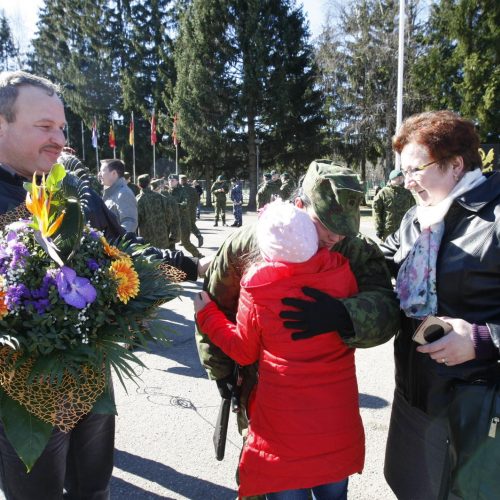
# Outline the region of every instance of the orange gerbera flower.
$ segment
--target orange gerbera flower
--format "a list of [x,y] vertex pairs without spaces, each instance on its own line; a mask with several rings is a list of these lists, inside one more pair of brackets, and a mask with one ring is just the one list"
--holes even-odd
[[4,281],[2,277],[0,277],[0,319],[1,319],[7,315],[9,311],[8,310],[7,305],[5,299],[6,294],[4,288],[3,290]]
[[110,268],[111,273],[118,283],[117,296],[121,302],[126,303],[132,298],[136,297],[139,292],[139,277],[136,271],[132,267],[130,259],[122,259],[112,262]]
[[115,259],[122,260],[126,260],[130,262],[131,265],[131,259],[129,255],[123,252],[116,247],[112,245],[109,244],[104,236],[102,236],[100,240],[103,245],[104,251],[110,258]]

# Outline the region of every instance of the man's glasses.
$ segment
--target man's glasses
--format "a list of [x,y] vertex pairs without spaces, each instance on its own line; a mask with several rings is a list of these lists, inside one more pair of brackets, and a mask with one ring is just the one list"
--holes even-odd
[[403,176],[407,178],[412,177],[417,174],[425,170],[431,166],[437,163],[446,159],[446,157],[437,160],[433,160],[427,163],[414,168],[410,168],[406,170],[401,169]]

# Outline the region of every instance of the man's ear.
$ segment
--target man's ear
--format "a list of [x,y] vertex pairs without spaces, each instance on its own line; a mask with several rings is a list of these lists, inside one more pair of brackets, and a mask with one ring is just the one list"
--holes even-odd
[[451,163],[453,170],[454,175],[459,176],[463,173],[464,169],[464,161],[462,156],[458,155],[456,156],[455,156],[451,159]]

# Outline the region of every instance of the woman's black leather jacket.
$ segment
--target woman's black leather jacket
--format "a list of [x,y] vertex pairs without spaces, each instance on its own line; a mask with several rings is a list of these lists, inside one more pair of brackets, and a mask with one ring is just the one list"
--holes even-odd
[[[462,319],[471,323],[488,326],[495,346],[500,349],[500,171],[488,175],[484,183],[456,199],[445,216],[445,231],[440,247],[437,262],[437,277],[438,315]],[[396,387],[410,404],[432,415],[441,413],[448,402],[450,386],[457,380],[467,381],[490,380],[500,381],[499,358],[484,361],[474,360],[452,367],[433,361],[428,355],[416,352],[417,344],[412,341],[412,335],[420,321],[406,317],[402,312],[402,329],[397,335],[395,341]],[[399,230],[388,238],[381,246],[394,277],[420,233],[420,229],[416,214],[416,207],[412,207],[404,217]]]

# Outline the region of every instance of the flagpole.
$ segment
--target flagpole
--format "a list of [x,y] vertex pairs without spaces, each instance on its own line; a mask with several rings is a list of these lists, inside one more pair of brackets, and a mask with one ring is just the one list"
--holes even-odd
[[[113,158],[116,159],[116,141],[114,142],[113,151]],[[112,123],[113,137],[114,135],[114,119],[112,116]]]
[[151,140],[153,151],[153,177],[156,178],[156,165],[155,155],[156,133],[156,127],[155,114],[155,110],[153,107],[151,122]]
[[178,176],[178,145],[176,142],[175,147],[176,154],[175,159],[176,173]]
[[135,133],[134,114],[132,110],[131,115],[132,119],[133,135],[133,140],[132,144],[133,150],[133,174],[134,184],[136,181],[136,173],[135,154]]
[[[404,59],[404,39],[405,17],[405,0],[400,0],[399,7],[399,29],[398,52],[398,62],[397,85],[396,119],[396,134],[400,127],[402,122],[403,94]],[[395,164],[396,169],[400,169],[400,155],[396,153]]]
[[99,157],[98,146],[98,142],[97,123],[96,118],[94,115],[95,133],[95,138],[96,162],[96,168],[98,174],[99,172]]
[[85,162],[85,150],[84,131],[84,127],[83,120],[81,120],[81,129],[82,147],[82,161]]

